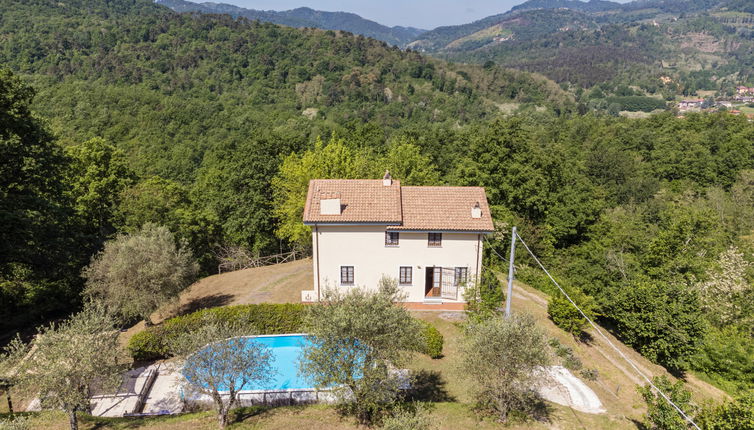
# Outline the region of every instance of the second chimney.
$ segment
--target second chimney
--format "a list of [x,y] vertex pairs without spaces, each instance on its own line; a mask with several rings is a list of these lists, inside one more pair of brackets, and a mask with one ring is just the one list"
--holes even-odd
[[482,211],[479,202],[476,202],[474,206],[472,207],[471,212],[471,217],[477,219],[481,218],[482,216]]
[[388,170],[387,172],[387,169],[383,178],[383,186],[388,186],[388,187],[392,185],[392,178]]

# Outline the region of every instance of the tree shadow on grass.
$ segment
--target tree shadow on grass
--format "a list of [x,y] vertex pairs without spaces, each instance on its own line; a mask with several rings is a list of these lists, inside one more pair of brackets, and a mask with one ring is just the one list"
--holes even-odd
[[242,407],[235,409],[231,411],[230,422],[233,423],[237,423],[245,421],[245,420],[262,414],[272,409],[272,407],[266,406],[251,406],[249,407]]
[[447,383],[439,371],[420,370],[412,373],[411,382],[411,389],[407,390],[406,395],[406,400],[411,401],[436,402],[450,402],[455,400],[447,391],[446,387]]
[[234,295],[224,294],[215,294],[213,295],[196,298],[180,307],[177,312],[177,315],[183,315],[203,309],[224,306],[230,303],[234,299]]

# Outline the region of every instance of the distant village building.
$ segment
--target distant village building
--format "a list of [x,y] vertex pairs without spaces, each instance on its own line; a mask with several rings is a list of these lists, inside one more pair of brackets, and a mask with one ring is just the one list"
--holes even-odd
[[754,96],[754,87],[738,86],[737,89],[737,95],[742,96],[748,95],[753,96]]
[[690,99],[686,100],[679,101],[678,107],[680,111],[701,110],[704,100],[702,99]]
[[302,292],[302,301],[319,301],[326,288],[345,290],[359,286],[375,289],[383,276],[395,279],[407,297],[406,301],[416,308],[427,307],[453,309],[463,309],[465,287],[478,281],[481,268],[484,236],[494,231],[493,224],[484,189],[479,187],[403,186],[387,173],[383,180],[310,180],[303,222],[312,227],[314,290]]

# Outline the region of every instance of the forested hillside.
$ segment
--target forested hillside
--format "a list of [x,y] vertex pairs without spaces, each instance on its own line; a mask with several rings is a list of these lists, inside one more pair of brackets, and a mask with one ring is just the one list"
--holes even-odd
[[304,7],[283,11],[265,11],[242,8],[237,6],[221,3],[199,3],[182,0],[156,0],[157,3],[168,7],[178,12],[194,12],[223,14],[289,26],[302,28],[309,27],[330,30],[339,30],[346,31],[383,41],[392,45],[403,46],[417,38],[425,30],[397,26],[393,27],[388,27],[364,18],[352,13],[319,11]]
[[[573,98],[545,78],[498,68],[453,65],[404,52],[363,36],[319,30],[300,30],[224,16],[178,14],[148,0],[107,1],[103,0],[25,0],[0,3],[0,63],[10,68],[37,91],[33,106],[59,144],[81,159],[77,171],[89,177],[68,179],[73,201],[84,221],[79,251],[59,263],[72,270],[65,281],[56,276],[55,286],[26,259],[8,261],[6,276],[19,277],[21,283],[3,290],[4,300],[19,318],[48,311],[35,303],[47,297],[63,311],[76,299],[81,282],[77,272],[104,240],[117,231],[131,231],[150,219],[169,226],[191,244],[206,270],[214,270],[218,245],[239,244],[265,255],[289,246],[276,239],[270,183],[283,156],[309,147],[319,136],[346,135],[353,144],[381,153],[387,150],[386,139],[402,130],[429,130],[439,127],[450,128],[502,115],[501,107],[566,111],[574,109]],[[31,269],[43,284],[25,285]],[[49,288],[69,295],[64,301],[49,294]]]
[[[482,67],[447,63],[344,32],[294,29],[218,15],[179,14],[146,0],[20,0],[0,2],[0,62],[12,70],[0,73],[0,215],[3,225],[0,261],[0,306],[13,317],[0,320],[4,330],[67,313],[80,304],[81,269],[108,239],[152,223],[165,225],[190,247],[206,274],[214,271],[220,251],[238,245],[260,255],[309,246],[310,231],[300,222],[306,187],[311,178],[375,178],[388,169],[405,184],[484,185],[501,233],[490,240],[504,256],[508,229],[514,224],[572,295],[625,342],[650,359],[680,373],[694,370],[733,394],[754,386],[754,125],[744,117],[727,114],[690,114],[680,118],[669,112],[632,120],[592,112],[582,116],[571,95],[543,77],[486,64]],[[637,36],[616,26],[585,33],[562,31],[563,37],[623,38],[629,48]],[[552,294],[549,283],[530,268],[533,262],[521,256],[517,277]],[[627,86],[620,91],[626,102],[641,103]],[[641,31],[663,33],[663,27],[643,26]],[[487,268],[499,264],[488,254]]]

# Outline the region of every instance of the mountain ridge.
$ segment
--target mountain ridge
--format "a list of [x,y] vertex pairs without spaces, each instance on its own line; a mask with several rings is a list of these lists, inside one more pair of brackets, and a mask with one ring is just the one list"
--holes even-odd
[[284,11],[267,11],[245,8],[229,4],[208,2],[196,3],[183,0],[155,0],[157,4],[167,7],[177,12],[192,12],[224,14],[299,28],[311,27],[327,30],[335,30],[346,31],[383,41],[396,46],[404,46],[421,35],[425,30],[419,28],[396,26],[390,27],[362,17],[354,13],[337,11],[335,12],[321,11],[306,7],[301,7]]

